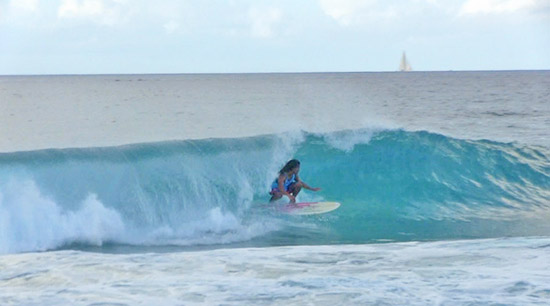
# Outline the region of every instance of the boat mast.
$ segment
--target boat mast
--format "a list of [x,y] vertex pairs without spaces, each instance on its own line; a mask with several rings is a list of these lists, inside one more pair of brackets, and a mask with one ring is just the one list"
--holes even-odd
[[412,71],[412,67],[411,66],[408,62],[406,58],[405,52],[403,52],[401,61],[400,66],[400,71]]

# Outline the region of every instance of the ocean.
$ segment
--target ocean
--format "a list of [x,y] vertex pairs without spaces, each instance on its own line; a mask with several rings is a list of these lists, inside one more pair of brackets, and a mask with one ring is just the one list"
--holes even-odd
[[[426,305],[548,305],[550,298],[550,71],[337,73],[42,76],[0,76],[0,305],[191,305],[196,304],[253,305],[305,304]],[[281,214],[269,200],[269,188],[279,169],[292,157],[301,160],[300,177],[310,185],[323,188],[319,192],[301,191],[298,201],[340,201],[338,210],[321,215],[297,216]]]

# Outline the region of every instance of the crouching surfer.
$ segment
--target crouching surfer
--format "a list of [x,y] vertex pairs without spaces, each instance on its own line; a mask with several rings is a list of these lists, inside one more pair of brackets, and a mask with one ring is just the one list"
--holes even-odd
[[298,173],[300,170],[300,163],[297,159],[292,159],[286,163],[284,167],[279,171],[279,174],[272,184],[270,193],[272,196],[269,202],[272,202],[281,198],[285,196],[289,197],[290,203],[296,203],[296,197],[302,188],[304,188],[313,191],[319,191],[321,188],[313,187],[309,186],[299,178]]

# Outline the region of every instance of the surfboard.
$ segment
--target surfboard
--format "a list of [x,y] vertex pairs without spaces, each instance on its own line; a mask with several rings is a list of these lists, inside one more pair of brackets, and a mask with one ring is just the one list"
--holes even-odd
[[303,203],[287,204],[280,208],[280,211],[286,214],[295,215],[307,215],[327,213],[336,209],[341,205],[337,202],[301,202]]

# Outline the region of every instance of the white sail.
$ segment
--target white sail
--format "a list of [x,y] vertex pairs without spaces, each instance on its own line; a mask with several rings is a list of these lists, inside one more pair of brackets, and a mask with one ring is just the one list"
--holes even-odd
[[400,65],[400,71],[412,71],[412,68],[410,64],[407,60],[406,57],[405,52],[403,52],[403,53]]

